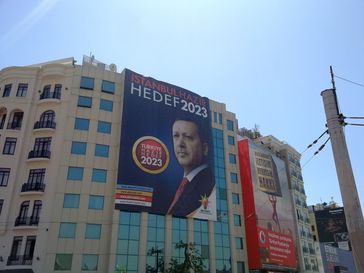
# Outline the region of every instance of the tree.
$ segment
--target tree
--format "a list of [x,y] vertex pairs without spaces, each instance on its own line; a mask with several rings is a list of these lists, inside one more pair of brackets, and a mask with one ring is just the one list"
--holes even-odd
[[164,272],[164,260],[162,255],[160,254],[163,254],[163,249],[158,249],[158,247],[152,247],[152,248],[148,250],[148,256],[152,256],[156,255],[156,258],[155,267],[153,267],[149,265],[147,265],[147,273],[151,273]]
[[184,249],[184,260],[182,263],[178,263],[178,259],[172,258],[172,259],[167,270],[165,271],[168,273],[186,273],[191,272],[198,273],[202,273],[204,272],[204,268],[203,261],[201,255],[195,247],[194,243],[185,243],[182,241],[178,242],[175,247],[177,249]]

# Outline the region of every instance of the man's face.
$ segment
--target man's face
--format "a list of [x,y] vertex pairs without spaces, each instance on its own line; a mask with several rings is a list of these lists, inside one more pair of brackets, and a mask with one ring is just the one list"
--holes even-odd
[[187,174],[196,167],[202,164],[204,156],[206,156],[208,151],[207,143],[202,143],[202,142],[198,133],[198,128],[196,124],[192,122],[188,121],[181,120],[177,120],[173,125],[172,132],[173,130],[173,135],[174,151],[179,164],[183,167],[185,176]]

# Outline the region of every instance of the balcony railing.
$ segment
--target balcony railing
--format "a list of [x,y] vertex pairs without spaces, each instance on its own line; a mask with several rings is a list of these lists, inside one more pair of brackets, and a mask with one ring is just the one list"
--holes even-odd
[[45,92],[45,93],[43,92],[40,96],[40,100],[47,99],[60,99],[61,97],[61,93],[59,92]]
[[7,265],[32,265],[33,256],[26,256],[20,255],[18,256],[9,256],[7,261]]
[[9,122],[7,125],[7,129],[20,130],[21,128],[22,122],[20,121],[11,121],[13,122]]
[[22,186],[21,192],[26,192],[33,191],[44,192],[45,188],[45,184],[43,183],[24,183]]
[[37,226],[39,222],[39,217],[31,216],[33,217],[17,217],[15,221],[15,226]]
[[37,158],[47,158],[49,159],[51,155],[51,152],[48,150],[34,150],[30,151],[28,155],[28,159]]
[[50,121],[46,120],[48,121],[37,121],[34,125],[33,129],[48,128],[55,129],[56,127],[56,123],[54,121]]

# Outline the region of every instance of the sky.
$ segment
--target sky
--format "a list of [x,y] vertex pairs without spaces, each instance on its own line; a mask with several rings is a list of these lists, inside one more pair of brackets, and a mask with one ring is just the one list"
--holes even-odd
[[[179,86],[219,102],[225,103],[228,111],[235,113],[240,127],[253,128],[256,124],[263,135],[273,135],[303,153],[301,163],[308,205],[333,201],[343,205],[330,142],[314,157],[314,153],[329,136],[324,136],[314,148],[306,150],[307,146],[325,131],[326,120],[320,92],[332,87],[329,68],[333,66],[340,110],[346,117],[364,117],[364,0],[307,0],[303,1],[281,0],[277,1],[247,0],[185,0],[181,1],[159,0],[89,1],[59,0],[0,0],[0,69],[11,66],[22,66],[69,57],[74,57],[80,65],[83,55],[94,55],[96,59],[107,64],[116,63],[119,73],[125,67],[147,76]],[[364,127],[347,125],[344,130],[362,208],[364,208],[364,171],[363,164],[364,146],[361,142],[364,138]],[[364,123],[364,119],[352,120],[348,123]]]

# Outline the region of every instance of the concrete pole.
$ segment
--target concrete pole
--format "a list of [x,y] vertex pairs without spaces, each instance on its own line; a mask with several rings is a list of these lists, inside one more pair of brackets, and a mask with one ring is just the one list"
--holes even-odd
[[342,124],[340,120],[337,101],[336,93],[335,89],[328,89],[321,92],[321,97],[322,95],[327,121],[328,131],[330,135],[332,148],[339,182],[345,213],[349,236],[352,247],[352,251],[357,271],[357,273],[364,273],[364,221],[357,190],[349,156]]

